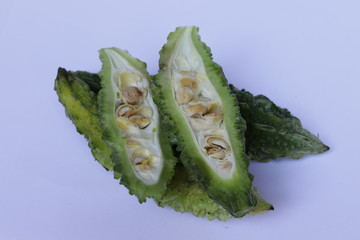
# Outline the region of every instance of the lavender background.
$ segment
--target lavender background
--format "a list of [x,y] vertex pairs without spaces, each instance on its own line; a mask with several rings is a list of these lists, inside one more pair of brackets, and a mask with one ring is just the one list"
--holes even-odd
[[[359,104],[360,86],[360,5],[358,1],[285,0],[229,1],[118,1],[104,0],[100,2],[60,0],[34,1],[2,0],[0,8],[0,67],[1,81],[0,108],[0,238],[8,240],[25,239],[164,239],[360,239],[359,220],[360,172],[359,136],[360,108]],[[319,136],[331,149],[328,153],[299,160],[284,160],[264,164],[252,163],[250,169],[255,176],[255,184],[264,198],[275,206],[275,211],[263,215],[224,222],[196,218],[189,214],[179,214],[168,208],[160,209],[151,200],[141,205],[94,160],[83,137],[78,134],[69,119],[65,117],[63,106],[59,103],[53,87],[58,66],[74,70],[99,71],[101,66],[97,52],[99,48],[115,46],[129,50],[135,56],[148,63],[148,69],[151,74],[157,73],[158,51],[165,42],[169,32],[182,25],[198,25],[203,40],[211,47],[215,61],[222,65],[229,82],[257,94],[265,94],[281,106],[289,108],[293,114],[299,117],[306,128]]]

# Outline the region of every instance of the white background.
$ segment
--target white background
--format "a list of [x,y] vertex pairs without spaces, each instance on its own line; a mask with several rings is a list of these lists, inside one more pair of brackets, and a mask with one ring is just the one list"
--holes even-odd
[[[104,0],[99,2],[60,0],[34,1],[2,0],[0,6],[0,112],[0,240],[26,239],[208,239],[360,239],[359,175],[360,159],[359,127],[360,117],[360,7],[358,1],[275,0],[271,1],[189,1],[116,1]],[[222,65],[229,82],[257,94],[264,94],[281,106],[287,108],[302,120],[303,125],[332,148],[327,153],[298,160],[284,160],[268,163],[253,163],[250,168],[255,177],[255,184],[264,198],[275,206],[275,211],[258,216],[230,220],[226,222],[211,221],[157,207],[151,200],[141,205],[94,160],[83,137],[78,134],[70,120],[65,117],[63,106],[59,103],[53,87],[58,66],[74,70],[99,71],[101,64],[98,58],[98,49],[114,46],[129,50],[131,54],[148,63],[148,70],[152,75],[157,72],[158,52],[165,42],[168,33],[182,25],[198,25],[203,40],[211,47],[215,61]]]

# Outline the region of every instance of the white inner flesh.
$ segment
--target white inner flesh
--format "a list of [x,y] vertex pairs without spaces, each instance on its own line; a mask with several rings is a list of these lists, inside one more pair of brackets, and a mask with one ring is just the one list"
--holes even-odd
[[[173,54],[169,63],[174,96],[178,96],[176,91],[181,87],[180,81],[185,77],[192,75],[196,80],[199,85],[199,87],[192,101],[201,99],[201,101],[215,103],[219,104],[222,111],[222,103],[220,98],[206,74],[202,59],[195,48],[191,38],[191,34],[192,28],[188,27],[184,31],[178,40]],[[189,114],[185,112],[184,107],[194,104],[191,102],[185,104],[177,102],[178,109],[183,113],[184,119],[186,119],[188,126],[192,129],[194,142],[198,145],[198,149],[201,149],[201,153],[206,161],[215,172],[221,177],[225,179],[231,178],[235,168],[234,158],[228,135],[224,125],[222,121],[209,129],[206,129],[205,125],[201,121],[197,127],[191,126],[191,121],[194,121]],[[225,157],[223,158],[213,157],[206,148],[207,142],[207,137],[212,136],[223,138],[230,148]],[[194,120],[198,122],[203,120]]]
[[[143,74],[132,66],[120,55],[112,49],[105,49],[111,61],[111,73],[112,83],[116,99],[114,113],[119,106],[125,104],[122,98],[121,83],[121,75],[130,73],[140,77],[140,81],[134,82],[130,85],[136,87],[140,90],[143,91],[145,96],[143,101],[138,104],[127,104],[136,107],[146,107],[152,110],[152,115],[150,118],[149,116],[150,124],[142,129],[133,124],[130,124],[128,129],[118,128],[124,138],[131,144],[127,144],[126,148],[128,156],[131,162],[131,165],[137,177],[143,181],[144,183],[149,185],[154,184],[158,181],[163,165],[163,161],[157,132],[158,120],[159,118],[157,108],[152,99],[151,92],[149,91],[150,87],[148,80]],[[124,117],[122,121],[127,121]]]

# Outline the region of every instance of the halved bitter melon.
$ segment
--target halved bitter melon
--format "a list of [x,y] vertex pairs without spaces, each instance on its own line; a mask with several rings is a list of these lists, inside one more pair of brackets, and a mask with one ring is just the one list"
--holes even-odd
[[150,83],[150,77],[146,70],[146,64],[131,56],[128,52],[115,48],[106,48],[100,50],[100,58],[103,64],[100,74],[101,80],[101,89],[98,96],[99,112],[100,121],[104,132],[103,137],[104,141],[113,149],[112,158],[114,165],[115,177],[122,175],[120,183],[126,186],[129,190],[130,194],[136,195],[141,203],[148,197],[159,197],[163,195],[166,189],[166,185],[170,180],[173,174],[175,159],[172,154],[172,150],[166,135],[159,119],[160,115],[157,107],[154,103]]
[[200,39],[197,27],[181,27],[169,35],[168,40],[160,52],[160,69],[154,80],[161,93],[161,97],[155,99],[163,112],[174,122],[173,129],[173,142],[177,143],[181,152],[181,160],[185,167],[191,171],[201,183],[211,198],[236,217],[240,217],[251,211],[256,205],[256,197],[252,188],[252,177],[248,170],[249,160],[245,154],[245,145],[244,134],[246,127],[245,121],[241,118],[235,97],[231,94],[226,80],[221,68],[212,61],[210,50]]
[[[108,170],[112,170],[113,164],[110,157],[111,150],[108,146],[102,139],[103,134],[98,116],[98,107],[96,101],[97,94],[101,88],[100,83],[100,79],[98,75],[80,71],[75,72],[67,71],[63,68],[59,68],[58,76],[55,82],[56,90],[60,100],[63,104],[67,114],[73,121],[79,132],[87,138],[94,157]],[[205,217],[211,220],[216,218],[223,221],[231,218],[231,215],[222,207],[210,199],[203,187],[188,170],[183,167],[179,162],[174,175],[167,187],[165,195],[158,198],[154,198],[155,202],[161,207],[168,206],[179,212],[189,212],[198,217]],[[257,205],[248,215],[259,214],[272,208],[273,207],[258,196],[258,201]]]

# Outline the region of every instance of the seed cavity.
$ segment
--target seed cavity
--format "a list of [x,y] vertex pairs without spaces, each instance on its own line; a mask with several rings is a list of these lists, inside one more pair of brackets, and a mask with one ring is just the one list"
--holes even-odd
[[205,155],[209,164],[217,171],[222,172],[228,172],[232,169],[234,164],[230,146],[228,142],[227,138],[224,134],[224,126],[222,126],[224,115],[220,100],[214,95],[213,88],[206,83],[210,80],[206,77],[208,76],[192,71],[181,71],[177,72],[174,72],[174,90],[177,103],[185,116],[197,139],[199,145]]

